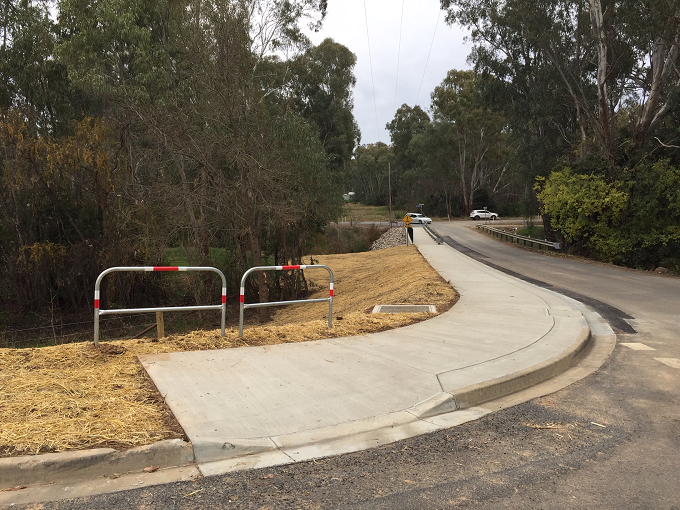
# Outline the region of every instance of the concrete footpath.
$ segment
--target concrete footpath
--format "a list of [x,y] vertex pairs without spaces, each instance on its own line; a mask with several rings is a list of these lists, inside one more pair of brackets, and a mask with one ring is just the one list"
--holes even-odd
[[417,248],[444,278],[454,283],[462,298],[451,310],[430,320],[399,329],[360,336],[272,346],[140,356],[140,360],[191,440],[198,469],[205,475],[214,475],[235,469],[267,466],[300,461],[361,449],[454,425],[478,416],[475,405],[522,389],[560,373],[569,367],[590,339],[590,328],[577,303],[498,272],[479,263],[445,245],[438,245],[421,230],[417,230]]
[[[143,365],[186,432],[192,444],[172,445],[168,448],[181,449],[186,466],[153,478],[158,473],[144,474],[141,484],[150,484],[191,477],[296,462],[368,448],[477,419],[491,410],[479,404],[509,395],[546,380],[572,367],[595,334],[611,340],[615,335],[605,322],[578,302],[514,278],[486,266],[445,245],[438,245],[420,229],[416,229],[416,245],[431,265],[460,292],[460,301],[449,311],[423,322],[395,330],[361,336],[273,346],[139,356]],[[13,460],[26,477],[22,484],[50,483],[50,475],[34,460],[32,465]],[[132,480],[125,479],[94,483],[89,493],[130,488]],[[13,459],[0,459],[0,475],[4,474],[2,463]],[[193,448],[193,459],[186,452],[187,445]],[[10,501],[3,492],[0,504]],[[179,466],[170,459],[168,466]],[[21,502],[18,494],[11,501]]]

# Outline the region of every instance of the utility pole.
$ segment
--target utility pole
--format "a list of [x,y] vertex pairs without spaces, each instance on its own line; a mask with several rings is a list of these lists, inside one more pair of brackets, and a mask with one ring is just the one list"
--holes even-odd
[[391,189],[391,164],[392,163],[388,162],[388,193],[389,215],[389,221],[391,225],[391,223],[393,219],[392,210]]

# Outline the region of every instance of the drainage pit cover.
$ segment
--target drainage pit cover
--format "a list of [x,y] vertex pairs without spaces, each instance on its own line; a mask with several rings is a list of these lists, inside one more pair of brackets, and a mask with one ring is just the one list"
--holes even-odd
[[371,313],[436,313],[436,307],[433,305],[421,305],[410,304],[406,305],[376,305]]

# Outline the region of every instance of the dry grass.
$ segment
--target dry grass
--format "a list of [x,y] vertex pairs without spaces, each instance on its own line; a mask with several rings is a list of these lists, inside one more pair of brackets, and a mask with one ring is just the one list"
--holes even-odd
[[[99,349],[88,343],[28,349],[0,349],[0,456],[44,453],[105,446],[127,448],[151,443],[163,439],[182,437],[183,433],[136,358],[140,354],[215,349],[305,341],[332,337],[358,335],[402,326],[428,318],[432,314],[390,314],[370,315],[370,309],[377,304],[404,304],[411,303],[434,304],[440,313],[452,306],[457,298],[455,291],[427,264],[414,247],[402,247],[386,250],[348,255],[333,255],[318,257],[319,263],[330,265],[335,275],[334,324],[330,331],[327,326],[327,304],[301,305],[278,309],[273,321],[264,326],[251,324],[246,326],[243,338],[239,338],[237,328],[229,328],[225,337],[220,336],[219,330],[171,336],[159,341],[149,339],[107,341]],[[328,277],[324,270],[306,272],[321,297],[328,294]]]

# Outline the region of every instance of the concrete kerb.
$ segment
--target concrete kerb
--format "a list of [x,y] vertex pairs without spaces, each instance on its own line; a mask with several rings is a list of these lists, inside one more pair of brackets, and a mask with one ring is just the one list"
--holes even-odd
[[194,463],[193,445],[179,439],[160,441],[156,443],[123,451],[107,448],[103,448],[69,452],[5,458],[0,459],[0,490],[6,490],[14,487],[89,480],[94,478],[140,471],[152,466],[162,468],[186,466]]
[[[451,392],[444,391],[408,409],[367,419],[270,438],[259,438],[246,441],[239,439],[230,444],[230,452],[224,452],[224,446],[216,445],[217,449],[209,458],[203,457],[208,453],[205,449],[198,466],[205,475],[203,465],[212,464],[208,469],[216,475],[216,465],[235,466],[234,459],[255,455],[271,456],[273,450],[278,449],[296,462],[354,451],[346,446],[348,441],[363,442],[361,436],[371,437],[373,442],[369,447],[384,444],[415,435],[434,431],[444,427],[432,424],[429,419],[477,407],[481,404],[524,390],[543,382],[565,371],[577,363],[589,345],[591,334],[586,320],[582,318],[582,326],[577,337],[570,347],[557,356],[524,370],[499,378],[455,390]],[[478,411],[473,411],[472,416],[479,416]],[[383,440],[385,436],[390,437],[388,441]]]
[[471,407],[515,393],[545,381],[565,371],[576,363],[589,344],[592,337],[590,327],[583,317],[582,326],[577,338],[570,347],[557,356],[526,369],[501,377],[455,390],[454,397],[456,404],[459,409]]
[[[313,460],[371,448],[476,420],[492,412],[535,398],[555,392],[596,371],[612,352],[616,343],[616,336],[608,325],[598,314],[588,311],[587,322],[588,326],[582,327],[578,337],[568,349],[562,354],[526,370],[517,372],[507,377],[460,389],[455,394],[443,392],[406,410],[355,422],[283,436],[270,438],[277,447],[248,455],[198,464],[199,469],[204,476],[214,476],[234,471],[261,468]],[[589,326],[593,326],[594,334]]]

